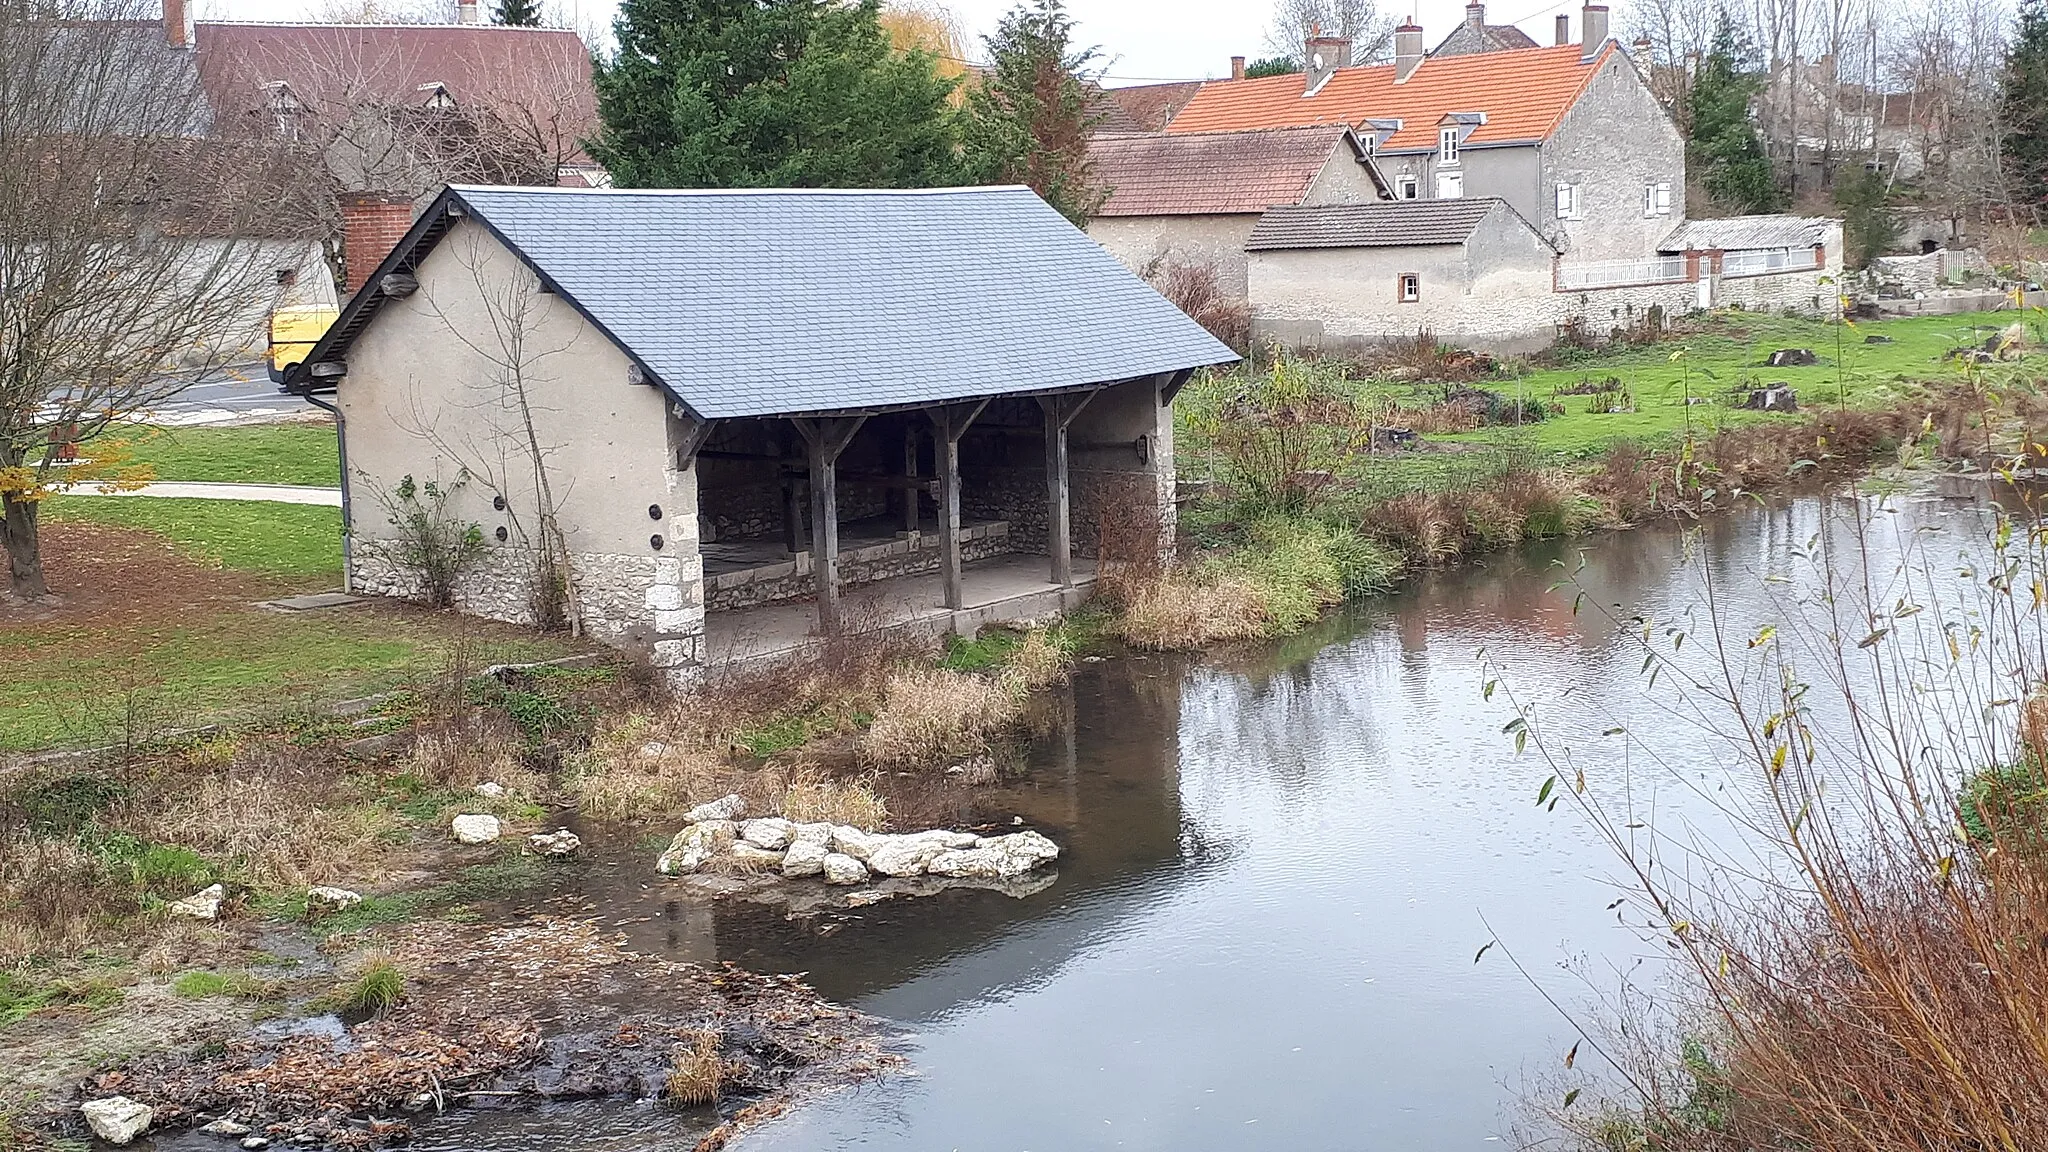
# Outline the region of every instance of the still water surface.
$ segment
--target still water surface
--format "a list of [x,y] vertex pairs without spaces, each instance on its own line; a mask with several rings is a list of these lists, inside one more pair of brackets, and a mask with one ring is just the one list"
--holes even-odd
[[[1026,899],[966,890],[861,908],[828,933],[764,907],[679,902],[634,859],[590,874],[584,890],[607,918],[650,917],[625,929],[635,947],[687,960],[725,959],[756,970],[805,972],[823,994],[894,1022],[917,1073],[812,1101],[736,1144],[746,1152],[794,1150],[1347,1149],[1423,1152],[1506,1148],[1522,1095],[1553,1072],[1577,1035],[1536,986],[1577,1008],[1618,971],[1652,972],[1659,948],[1611,912],[1618,861],[1578,816],[1531,802],[1548,770],[1501,733],[1510,707],[1481,697],[1480,649],[1491,651],[1518,695],[1546,706],[1554,731],[1588,733],[1571,750],[1600,790],[1717,838],[1727,825],[1709,798],[1726,778],[1727,751],[1700,727],[1672,719],[1669,690],[1645,685],[1640,650],[1600,611],[1573,612],[1574,589],[1551,588],[1572,567],[1591,604],[1673,620],[1700,611],[1707,573],[1734,632],[1781,617],[1787,588],[1764,580],[1820,528],[1827,508],[1852,518],[1854,502],[1809,499],[1710,520],[1691,549],[1676,528],[1620,533],[1425,580],[1293,641],[1255,651],[1191,659],[1144,657],[1083,665],[1060,727],[1033,747],[1031,772],[997,801],[1064,845],[1056,884]],[[576,1144],[632,1152],[688,1145],[688,1131],[660,1111],[613,1106],[552,1117],[467,1121],[422,1132],[426,1148]],[[1925,497],[1899,500],[1878,547],[1903,527],[1946,531],[1928,552],[1953,556],[1983,525],[1965,506]],[[1590,738],[1612,724],[1647,731],[1664,764],[1624,763],[1625,742]]]

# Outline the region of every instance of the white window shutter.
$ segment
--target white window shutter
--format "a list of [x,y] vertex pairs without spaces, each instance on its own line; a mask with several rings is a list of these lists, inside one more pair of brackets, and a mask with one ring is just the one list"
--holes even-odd
[[1671,185],[1667,182],[1656,185],[1656,207],[1657,215],[1668,216],[1671,212]]
[[1556,187],[1556,215],[1562,219],[1569,218],[1571,213],[1570,197],[1571,187],[1568,183],[1558,183]]

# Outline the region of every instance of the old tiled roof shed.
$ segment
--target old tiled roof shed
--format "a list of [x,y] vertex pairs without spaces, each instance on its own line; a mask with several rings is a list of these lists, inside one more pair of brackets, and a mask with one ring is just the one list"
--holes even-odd
[[1338,69],[1313,95],[1303,95],[1304,77],[1298,74],[1207,83],[1174,118],[1167,130],[1174,133],[1284,127],[1320,124],[1360,126],[1367,118],[1401,121],[1401,127],[1380,143],[1379,151],[1425,150],[1436,147],[1438,121],[1449,112],[1485,112],[1485,122],[1476,126],[1463,143],[1468,147],[1547,140],[1615,48],[1610,42],[1588,60],[1578,45],[1424,59],[1404,81],[1397,82],[1394,65]]
[[1157,132],[1165,129],[1175,114],[1190,101],[1202,86],[1202,81],[1177,81],[1103,89],[1104,103],[1115,105],[1116,127],[1105,119],[1104,130]]
[[1298,203],[1341,146],[1355,159],[1363,160],[1363,147],[1354,134],[1339,125],[1249,131],[1098,136],[1089,143],[1095,179],[1111,193],[1096,216],[1202,215],[1259,213],[1272,206]]
[[1246,245],[1248,252],[1314,248],[1347,248],[1452,245],[1465,243],[1489,216],[1501,212],[1528,227],[1527,222],[1504,200],[1493,198],[1465,198],[1342,205],[1273,208],[1261,217]]

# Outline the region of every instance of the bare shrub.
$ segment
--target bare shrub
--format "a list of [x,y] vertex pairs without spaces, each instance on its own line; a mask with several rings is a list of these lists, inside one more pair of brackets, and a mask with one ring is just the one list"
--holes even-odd
[[670,815],[735,792],[743,795],[752,811],[767,811],[779,797],[784,777],[770,770],[744,770],[727,763],[720,751],[664,733],[671,739],[657,738],[657,718],[637,713],[602,726],[588,749],[572,758],[568,790],[580,811],[598,820],[622,821]]
[[1252,312],[1248,300],[1232,297],[1223,291],[1216,267],[1212,264],[1194,264],[1168,259],[1154,260],[1145,270],[1145,276],[1159,293],[1234,351],[1243,354],[1250,350]]
[[1460,500],[1451,492],[1418,490],[1401,493],[1366,509],[1362,526],[1367,533],[1394,546],[1414,562],[1426,567],[1439,567],[1456,559],[1464,553],[1470,542],[1468,527]]
[[1155,650],[1188,650],[1228,641],[1252,639],[1265,635],[1267,616],[1259,589],[1247,580],[1229,578],[1201,581],[1182,569],[1172,569],[1147,584],[1125,591],[1116,628],[1120,636],[1134,647]]
[[1358,456],[1370,448],[1373,428],[1388,411],[1345,378],[1339,366],[1283,356],[1262,372],[1224,378],[1188,397],[1182,416],[1191,434],[1213,453],[1242,517],[1253,518],[1274,511],[1296,513],[1309,510],[1325,496]]
[[896,768],[922,767],[988,752],[991,738],[1021,718],[1020,697],[993,678],[945,669],[910,666],[898,670],[887,683],[883,705],[861,743],[862,760],[877,767]]
[[779,801],[780,815],[797,823],[823,822],[849,825],[869,831],[878,831],[886,825],[889,813],[886,803],[874,790],[872,781],[864,778],[831,778],[813,769],[798,769]]
[[684,1037],[672,1053],[669,1072],[665,1084],[667,1098],[676,1105],[692,1107],[714,1104],[723,1092],[725,1077],[725,1066],[720,1054],[720,1035],[714,1030],[705,1029]]
[[421,603],[442,610],[453,606],[455,586],[462,573],[484,552],[484,538],[480,525],[460,522],[449,513],[446,503],[468,479],[466,471],[446,486],[432,479],[419,483],[408,472],[391,490],[368,484],[395,532],[395,561],[418,582]]
[[1453,383],[1472,381],[1497,374],[1499,364],[1492,356],[1441,343],[1430,330],[1424,329],[1409,337],[1392,338],[1379,345],[1371,361],[1379,370],[1402,369],[1421,380]]

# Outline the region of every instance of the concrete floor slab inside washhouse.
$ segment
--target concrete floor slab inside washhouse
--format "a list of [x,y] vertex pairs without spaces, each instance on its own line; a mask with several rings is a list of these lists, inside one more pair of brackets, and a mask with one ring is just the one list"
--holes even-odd
[[[852,631],[875,629],[925,629],[935,635],[956,630],[970,635],[981,625],[1036,618],[1072,608],[1092,593],[1096,573],[1093,561],[1076,560],[1072,587],[1052,582],[1045,556],[1009,553],[962,565],[962,608],[947,608],[943,575],[936,573],[898,577],[848,591],[842,609],[845,626]],[[821,639],[821,629],[814,599],[711,613],[706,616],[706,665],[712,668],[797,654]]]

